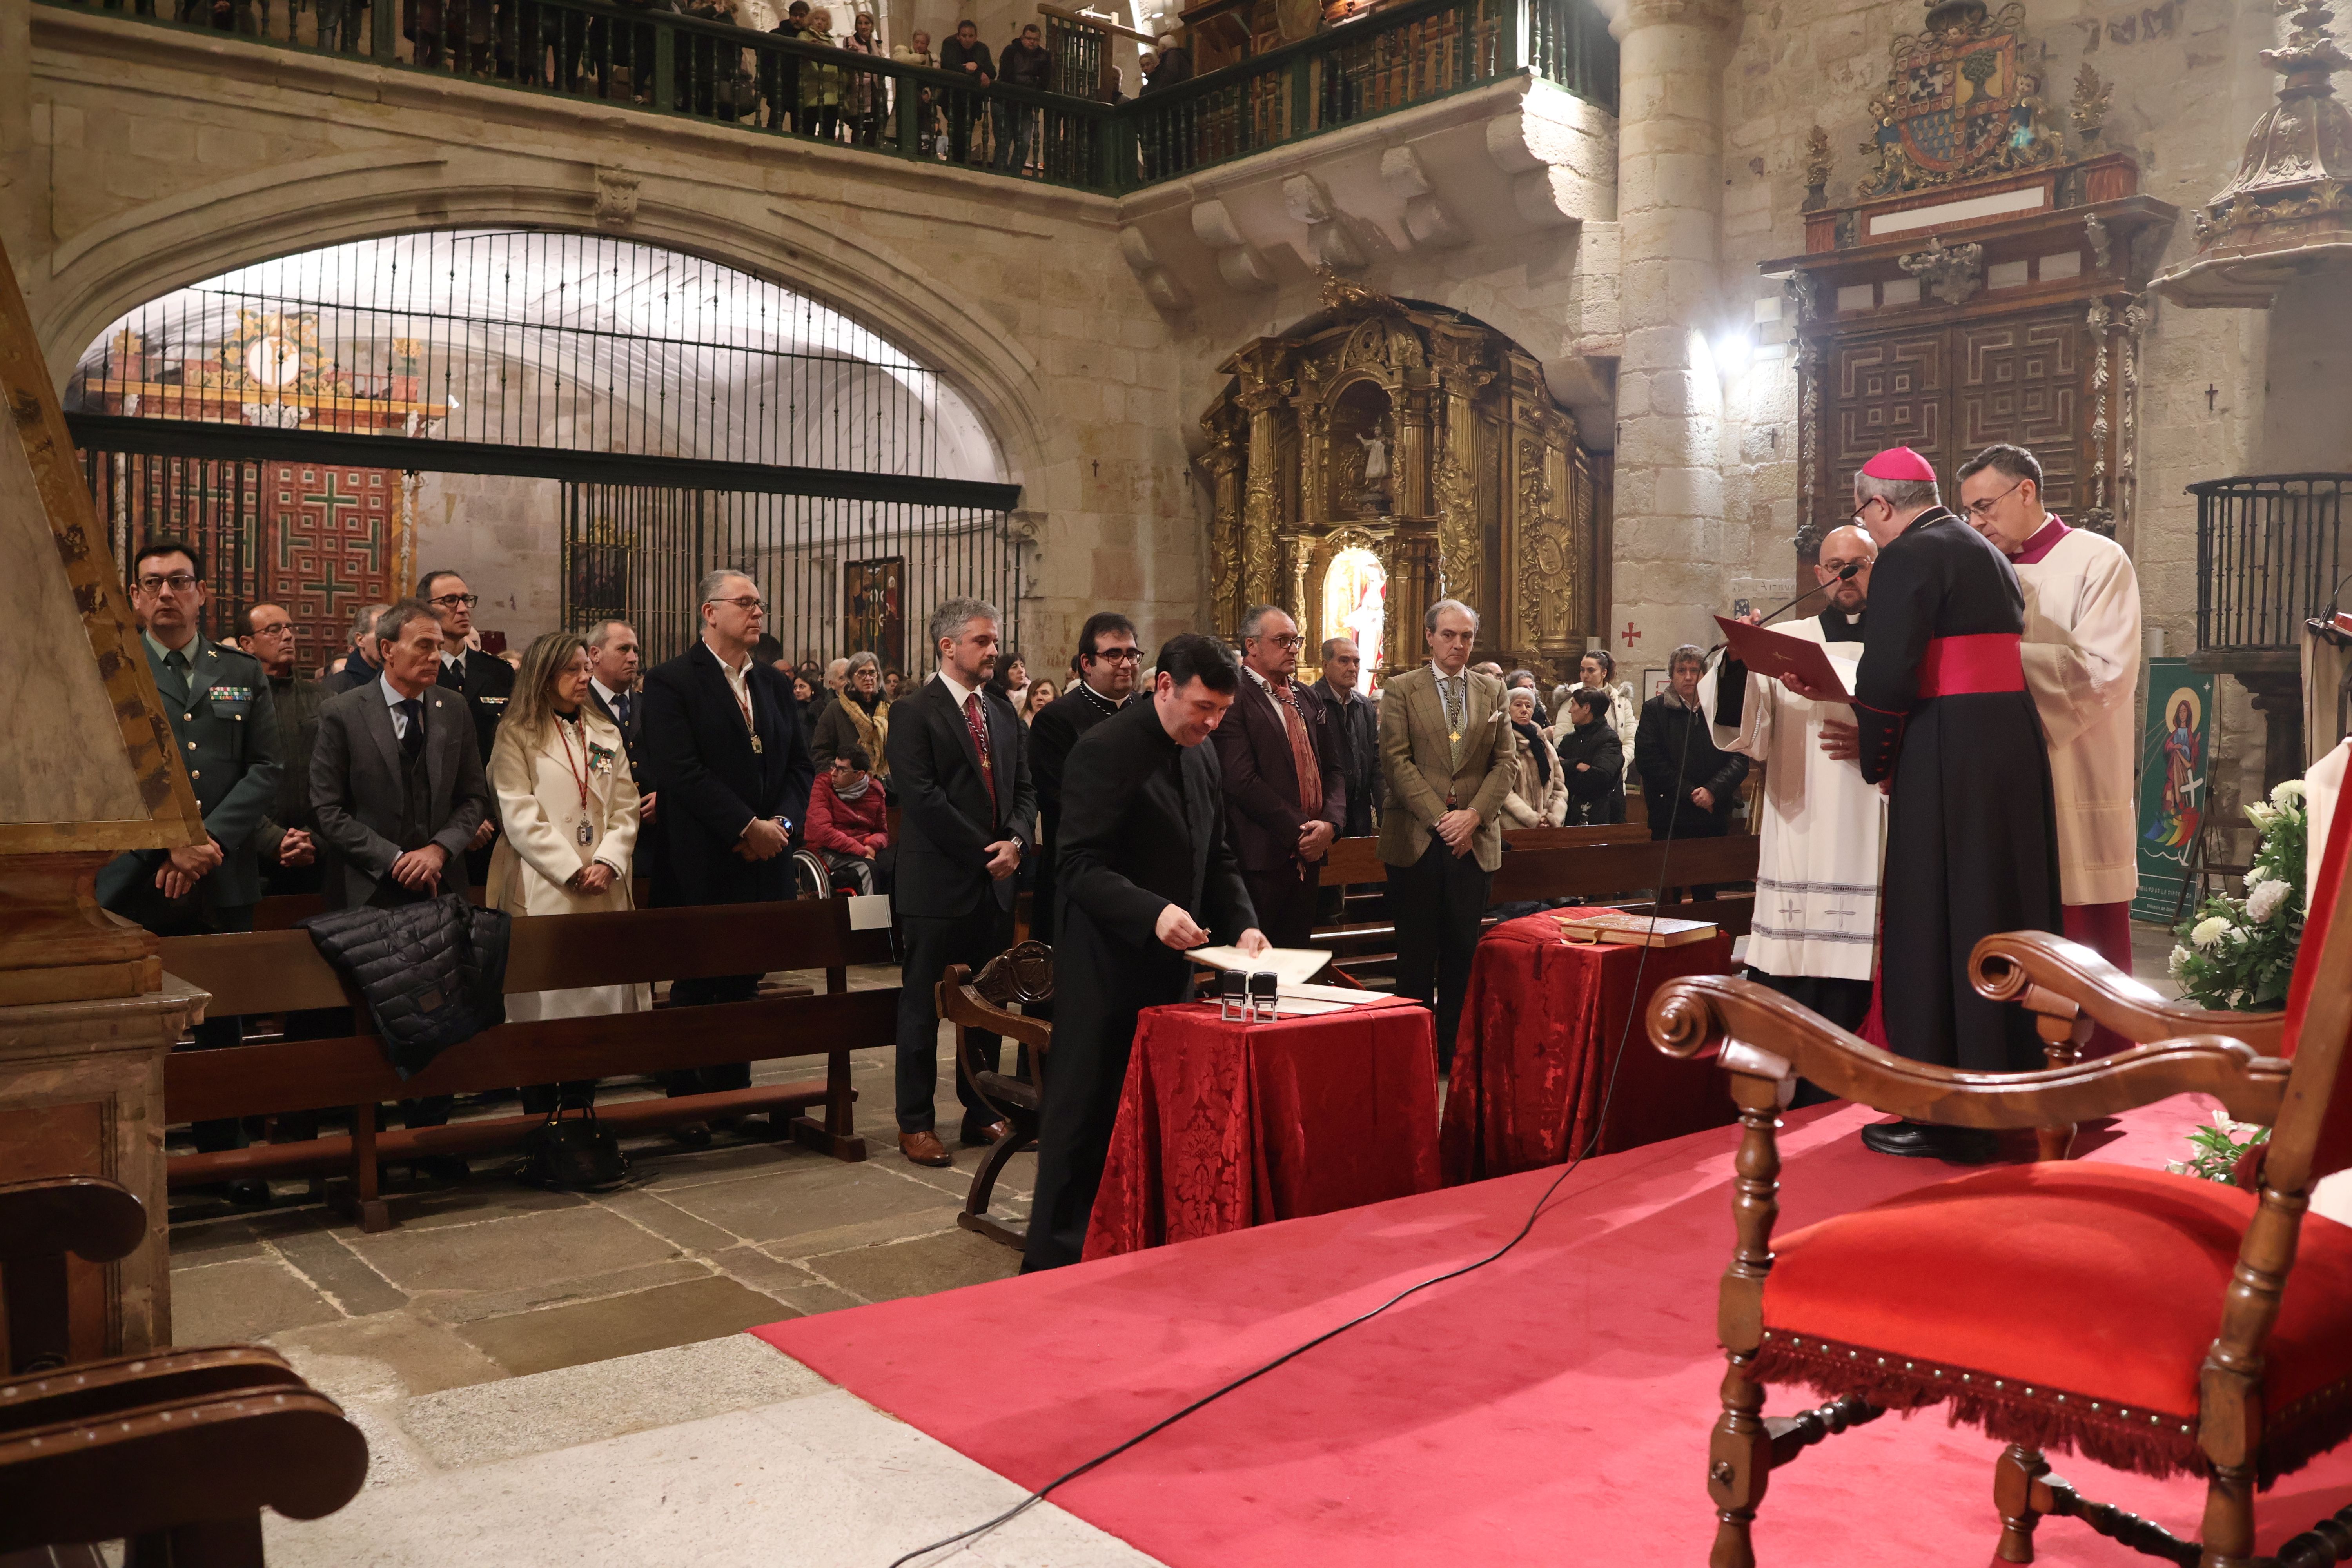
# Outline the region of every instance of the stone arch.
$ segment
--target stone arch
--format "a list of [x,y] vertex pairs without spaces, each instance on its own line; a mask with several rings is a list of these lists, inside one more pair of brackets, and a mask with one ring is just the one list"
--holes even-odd
[[914,353],[961,393],[994,441],[1013,483],[1042,472],[1048,443],[1037,361],[972,311],[957,309],[958,287],[869,237],[830,231],[801,212],[770,205],[772,226],[754,226],[697,200],[697,182],[639,176],[574,162],[492,152],[451,155],[429,152],[388,161],[380,153],[330,156],[248,174],[141,205],[60,242],[51,253],[49,274],[26,300],[53,378],[61,387],[82,350],[111,321],[146,301],[239,266],[339,243],[421,230],[479,226],[600,233],[698,256],[811,297]]

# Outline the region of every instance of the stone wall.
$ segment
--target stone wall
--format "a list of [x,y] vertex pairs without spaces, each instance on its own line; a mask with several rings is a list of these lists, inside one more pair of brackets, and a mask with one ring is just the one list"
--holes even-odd
[[[1108,602],[1129,610],[1151,637],[1190,626],[1200,605],[1199,521],[1190,507],[1175,336],[1119,258],[1117,205],[1105,198],[649,115],[161,30],[118,17],[0,0],[0,42],[31,37],[31,48],[0,47],[0,224],[57,381],[105,324],[143,300],[247,261],[401,229],[474,226],[594,230],[709,256],[824,300],[940,369],[990,428],[1034,536],[1033,595],[1023,605],[1034,639],[1058,646],[1084,615]],[[548,534],[513,560],[553,583],[553,510],[533,508]]]

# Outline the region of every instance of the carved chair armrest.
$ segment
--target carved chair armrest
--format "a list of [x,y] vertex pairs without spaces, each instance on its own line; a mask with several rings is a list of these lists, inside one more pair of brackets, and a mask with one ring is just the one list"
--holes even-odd
[[2283,1041],[2284,1014],[2208,1011],[2168,1002],[2150,987],[2116,969],[2091,949],[2046,931],[1998,932],[1979,942],[1970,959],[1974,989],[1990,1000],[2017,1003],[2046,1018],[2076,1019],[2083,1014],[2141,1046],[2191,1037],[2216,1037],[2241,1041],[2262,1056],[2275,1056]]
[[2208,1035],[2155,1041],[2101,1059],[2030,1073],[1972,1073],[1911,1061],[1872,1046],[1769,988],[1743,979],[1707,974],[1672,981],[1659,988],[1646,1020],[1653,1043],[1668,1055],[1689,1058],[1709,1045],[1722,1045],[1722,1066],[1736,1078],[1778,1086],[1791,1076],[1801,1076],[1834,1094],[1916,1121],[1982,1129],[2056,1127],[2114,1114],[2187,1091],[2211,1093],[2240,1121],[2269,1126],[2276,1118],[2291,1064],[2260,1055],[2242,1039]]
[[262,1347],[239,1345],[114,1357],[0,1384],[0,1435],[27,1426],[98,1420],[127,1408],[205,1396],[220,1397],[243,1390],[308,1387],[304,1381],[277,1352]]
[[369,1464],[366,1440],[333,1401],[306,1387],[264,1388],[156,1403],[114,1412],[98,1423],[60,1422],[0,1433],[0,1553],[58,1542],[125,1539],[192,1523],[251,1517],[265,1506],[297,1521],[321,1518],[348,1503],[362,1485]]
[[1052,1024],[1048,1019],[1032,1017],[1011,1011],[985,998],[969,983],[957,984],[953,968],[939,985],[939,1013],[951,1024],[992,1032],[1028,1046],[1035,1052],[1050,1050]]
[[0,1183],[0,1263],[70,1253],[94,1263],[115,1262],[135,1250],[147,1235],[147,1215],[139,1199],[119,1183],[95,1176],[71,1175]]

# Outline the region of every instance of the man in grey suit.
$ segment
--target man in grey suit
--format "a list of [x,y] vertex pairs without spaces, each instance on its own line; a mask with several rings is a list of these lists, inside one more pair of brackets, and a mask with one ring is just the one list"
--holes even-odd
[[[198,627],[206,597],[201,551],[177,540],[156,540],[139,549],[132,563],[132,601],[146,626],[142,642],[176,744],[204,816],[206,840],[202,846],[121,854],[101,870],[96,890],[101,905],[162,935],[249,931],[263,887],[258,851],[263,821],[277,799],[280,773],[279,731],[263,666],[244,651],[206,639]],[[244,1146],[239,1121],[228,1119],[194,1124],[197,1149],[209,1152]],[[197,1049],[240,1045],[241,1019],[231,1016],[208,1018],[193,1030]],[[240,1205],[267,1205],[267,1184],[247,1179],[228,1184],[227,1194]]]
[[[383,673],[376,682],[341,693],[320,706],[311,763],[311,795],[324,860],[322,895],[330,909],[413,902],[467,887],[465,851],[491,808],[472,711],[460,695],[437,689],[443,636],[433,611],[419,600],[404,598],[386,610],[376,626]],[[402,1102],[405,1126],[412,1128],[446,1124],[452,1100],[437,1096]],[[466,1163],[454,1155],[417,1162],[431,1175],[462,1180]]]
[[491,805],[472,713],[463,699],[436,687],[441,663],[441,632],[431,609],[409,598],[393,605],[379,620],[377,636],[383,668],[376,682],[334,696],[320,707],[311,763],[311,796],[326,861],[322,894],[329,908],[404,904],[467,887],[464,853]]
[[1389,893],[1398,940],[1397,993],[1428,1005],[1434,996],[1440,1068],[1448,1068],[1492,875],[1501,861],[1500,807],[1517,780],[1516,735],[1505,718],[1502,680],[1467,668],[1478,626],[1475,611],[1447,598],[1431,606],[1423,620],[1432,662],[1389,679],[1380,707],[1378,735],[1385,792],[1377,850],[1389,870]]

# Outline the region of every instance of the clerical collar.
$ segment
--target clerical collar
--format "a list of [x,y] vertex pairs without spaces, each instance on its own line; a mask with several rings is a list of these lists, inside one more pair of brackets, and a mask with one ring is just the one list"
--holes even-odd
[[1118,711],[1132,696],[1128,699],[1115,700],[1095,689],[1088,684],[1081,680],[1076,689],[1106,714]]
[[2046,523],[2010,557],[2013,565],[2039,564],[2072,530],[2054,514],[2048,514]]
[[1864,637],[1864,626],[1865,612],[1847,613],[1833,605],[1821,612],[1818,621],[1824,641],[1829,643],[1863,641]]

